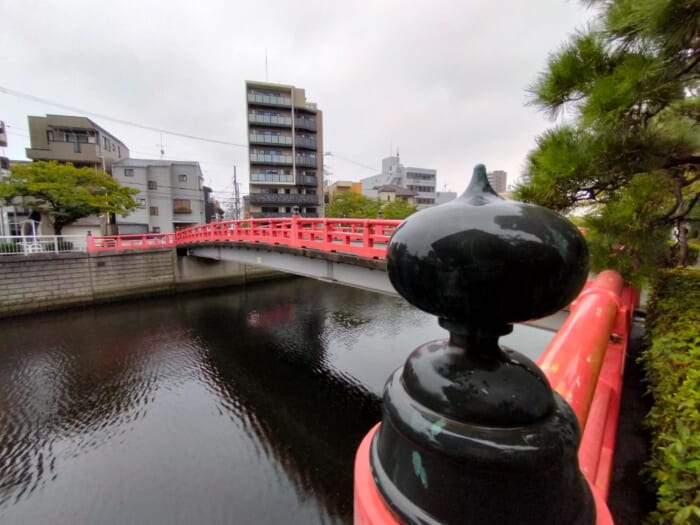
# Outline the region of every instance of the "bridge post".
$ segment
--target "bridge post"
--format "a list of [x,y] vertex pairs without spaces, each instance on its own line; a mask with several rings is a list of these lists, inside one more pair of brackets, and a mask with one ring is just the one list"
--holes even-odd
[[574,224],[545,208],[501,199],[489,185],[484,165],[478,165],[468,189],[458,200],[413,214],[393,233],[387,258],[387,270],[394,288],[413,305],[438,317],[440,325],[449,332],[449,340],[424,343],[411,353],[403,367],[394,372],[385,386],[382,423],[368,434],[357,453],[355,477],[355,524],[430,523],[566,524],[587,525],[597,522],[593,496],[580,470],[577,457],[580,429],[572,408],[551,387],[543,372],[528,358],[499,344],[499,337],[511,332],[513,323],[546,316],[569,304],[581,289],[588,275],[587,246]]

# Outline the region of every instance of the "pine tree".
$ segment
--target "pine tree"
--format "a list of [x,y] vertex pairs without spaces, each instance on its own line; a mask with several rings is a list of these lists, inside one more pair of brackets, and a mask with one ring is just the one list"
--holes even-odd
[[595,267],[608,266],[620,269],[629,279],[638,280],[653,272],[674,230],[680,247],[678,263],[687,263],[687,220],[697,215],[700,185],[700,0],[602,0],[586,2],[597,9],[597,16],[588,29],[573,36],[563,48],[550,57],[548,65],[530,89],[533,104],[552,116],[562,116],[563,123],[539,136],[536,148],[529,154],[523,180],[517,191],[519,199],[538,203],[564,212],[584,207],[590,232],[589,242]]

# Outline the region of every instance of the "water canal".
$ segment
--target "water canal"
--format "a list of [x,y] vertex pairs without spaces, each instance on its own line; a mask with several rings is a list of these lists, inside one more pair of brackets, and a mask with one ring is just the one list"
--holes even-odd
[[[352,518],[352,476],[354,452],[362,437],[380,418],[380,396],[385,379],[417,344],[446,335],[433,318],[395,298],[305,279],[288,279],[215,292],[154,299],[0,321],[0,521],[3,525],[38,524],[203,524],[350,523]],[[540,331],[522,326],[510,337],[510,344],[532,355],[546,342]]]

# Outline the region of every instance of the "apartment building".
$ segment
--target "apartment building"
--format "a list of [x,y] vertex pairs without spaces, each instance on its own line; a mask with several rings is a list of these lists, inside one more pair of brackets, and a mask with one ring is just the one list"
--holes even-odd
[[487,173],[487,177],[492,188],[498,193],[505,193],[507,190],[507,172],[502,170],[495,170]]
[[297,206],[302,216],[313,217],[323,216],[323,170],[322,113],[315,103],[306,102],[305,90],[294,86],[252,81],[246,81],[247,121],[249,152],[249,194],[247,203],[251,217],[289,217]]
[[400,186],[415,193],[415,202],[420,210],[436,204],[436,170],[416,167],[404,167],[398,155],[382,159],[382,173],[365,178],[361,180],[363,194],[373,198],[378,196],[377,188],[389,185]]
[[119,235],[145,233],[167,233],[206,222],[206,200],[204,191],[202,171],[198,162],[143,159],[128,158],[115,162],[112,166],[112,175],[122,184],[136,189],[140,192],[134,196],[140,207],[125,217],[115,216]]
[[33,116],[28,117],[31,147],[26,149],[26,156],[33,161],[47,161],[70,162],[79,167],[87,166],[96,169],[103,169],[111,173],[112,164],[117,161],[129,157],[129,150],[123,142],[99,126],[88,118],[79,116],[53,115],[46,115],[45,117]]

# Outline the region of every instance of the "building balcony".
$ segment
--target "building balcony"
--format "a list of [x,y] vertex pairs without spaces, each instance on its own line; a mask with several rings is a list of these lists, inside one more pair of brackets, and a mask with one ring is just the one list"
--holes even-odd
[[98,155],[98,147],[95,143],[72,142],[66,142],[50,141],[48,149],[37,149],[27,148],[26,153],[27,157],[33,160],[51,160],[62,161],[79,162],[95,164],[102,164],[102,157]]
[[274,193],[252,193],[248,195],[250,204],[263,205],[269,204],[288,205],[318,205],[318,195],[298,194]]
[[312,118],[302,117],[296,117],[294,123],[295,121],[295,128],[305,129],[315,131],[317,128],[316,124],[316,120]]
[[292,118],[287,116],[279,115],[264,115],[253,113],[249,113],[248,118],[249,123],[254,124],[260,124],[270,126],[291,127],[292,123]]
[[251,163],[259,163],[273,165],[292,165],[292,155],[261,154],[255,153],[250,153],[250,159]]
[[316,139],[309,137],[310,138],[304,137],[296,137],[295,141],[295,145],[298,147],[312,149],[316,150],[317,146]]
[[252,144],[270,144],[290,146],[292,145],[292,137],[284,135],[276,135],[256,133],[249,133],[249,142]]
[[279,184],[294,185],[294,177],[292,174],[284,173],[260,173],[252,172],[250,175],[250,184],[268,184],[270,183]]
[[318,183],[317,177],[313,176],[303,175],[299,175],[296,179],[296,185],[303,186],[307,186],[316,187]]
[[254,93],[247,93],[247,99],[249,104],[256,104],[273,106],[282,107],[291,107],[291,97],[281,95],[277,96],[271,95],[266,95]]
[[317,165],[317,161],[315,156],[313,157],[309,156],[297,155],[296,158],[296,165],[303,166],[312,167],[316,167]]

